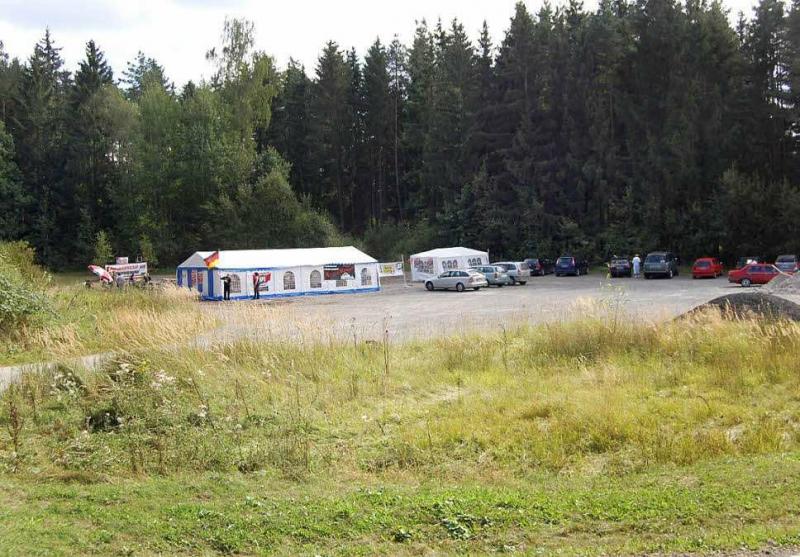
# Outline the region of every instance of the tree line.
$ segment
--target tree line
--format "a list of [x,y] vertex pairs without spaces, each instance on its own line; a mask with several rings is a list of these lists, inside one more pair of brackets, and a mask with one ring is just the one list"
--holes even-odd
[[731,25],[722,4],[700,0],[604,0],[591,12],[574,0],[557,9],[546,4],[534,15],[520,2],[498,44],[484,24],[475,43],[459,21],[418,24],[410,44],[377,40],[363,55],[327,42],[312,73],[294,60],[281,72],[271,57],[254,48],[254,26],[245,20],[226,20],[220,44],[205,55],[215,70],[210,80],[175,88],[159,63],[141,53],[116,77],[95,42],[88,41],[85,58],[70,75],[48,31],[25,62],[0,53],[0,236],[28,240],[48,266],[75,265],[90,259],[99,236],[122,252],[173,263],[197,249],[305,246],[355,242],[381,258],[447,244],[480,247],[502,257],[552,256],[565,249],[596,257],[663,247],[686,257],[800,252],[800,171],[797,144],[800,122],[800,3],[761,0],[750,17]]

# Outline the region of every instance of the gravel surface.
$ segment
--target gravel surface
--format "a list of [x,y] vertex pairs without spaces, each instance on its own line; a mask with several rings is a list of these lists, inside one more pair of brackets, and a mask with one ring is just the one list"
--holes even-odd
[[[729,284],[725,278],[694,280],[683,275],[672,279],[607,279],[604,275],[590,274],[582,277],[536,277],[523,286],[494,287],[460,293],[453,291],[426,292],[422,284],[403,285],[402,280],[385,280],[379,293],[290,298],[277,301],[221,303],[208,303],[203,307],[227,324],[215,337],[225,340],[246,336],[274,338],[290,338],[299,342],[352,338],[380,340],[387,328],[390,340],[404,340],[445,336],[479,330],[498,330],[504,326],[510,328],[523,323],[543,323],[579,317],[588,314],[615,314],[627,319],[651,321],[668,320],[722,295],[755,290]],[[263,317],[252,317],[260,311]]]

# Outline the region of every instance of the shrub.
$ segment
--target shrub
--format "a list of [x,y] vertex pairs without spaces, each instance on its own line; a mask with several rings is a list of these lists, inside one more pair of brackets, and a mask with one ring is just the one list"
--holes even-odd
[[31,323],[47,309],[47,301],[42,291],[51,279],[48,274],[34,263],[34,250],[25,242],[0,243],[0,330],[8,330]]
[[52,276],[36,263],[35,251],[26,241],[16,241],[14,242],[4,242],[0,243],[0,269],[13,268],[21,280],[29,284],[32,289],[37,290],[44,290],[51,282]]
[[15,273],[13,268],[0,268],[0,331],[13,329],[22,325],[29,324],[45,312],[47,305],[44,295],[35,291],[27,286],[19,277],[19,273]]

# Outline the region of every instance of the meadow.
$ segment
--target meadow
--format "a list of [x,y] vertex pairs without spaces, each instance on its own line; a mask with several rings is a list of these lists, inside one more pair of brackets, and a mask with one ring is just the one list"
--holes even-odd
[[582,555],[696,552],[800,543],[800,324],[726,319],[712,311],[661,324],[634,323],[599,314],[576,321],[400,344],[366,339],[299,345],[288,342],[229,341],[205,347],[140,348],[133,345],[95,371],[66,364],[47,372],[29,374],[1,396],[0,426],[0,554],[172,554],[385,555],[506,553]]
[[122,289],[101,287],[97,283],[89,290],[73,277],[66,278],[57,275],[44,289],[48,302],[45,310],[32,322],[20,324],[0,332],[0,365],[60,360],[104,352],[123,347],[132,350],[185,342],[214,327],[216,321],[201,311],[195,295],[185,290],[170,286],[148,289],[129,287]]

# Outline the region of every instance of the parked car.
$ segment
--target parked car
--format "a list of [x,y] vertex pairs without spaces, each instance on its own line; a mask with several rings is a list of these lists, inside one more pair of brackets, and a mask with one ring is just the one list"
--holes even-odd
[[492,264],[493,265],[504,268],[511,280],[511,284],[516,284],[525,285],[531,276],[531,272],[526,262],[497,262]]
[[788,273],[795,273],[798,271],[798,267],[800,263],[797,255],[779,255],[775,262],[775,266],[783,272]]
[[633,272],[631,260],[626,257],[615,257],[617,256],[611,258],[610,262],[608,263],[609,273],[611,277],[632,277],[632,272]]
[[658,252],[652,252],[647,255],[644,262],[643,269],[644,278],[649,279],[659,275],[670,279],[679,274],[677,257],[671,252],[660,251]]
[[738,258],[737,263],[735,268],[740,269],[749,264],[756,264],[764,262],[764,258],[760,256],[745,256]]
[[489,286],[494,285],[500,287],[512,284],[512,281],[504,267],[490,265],[478,266],[470,268],[480,273],[486,278]]
[[588,262],[583,258],[571,255],[563,255],[556,260],[555,270],[555,274],[557,277],[569,275],[578,276],[582,274],[588,274]]
[[553,274],[555,268],[555,264],[552,260],[545,258],[530,258],[523,261],[528,264],[531,271],[531,276],[543,276],[549,274]]
[[779,269],[773,265],[769,264],[749,264],[739,269],[731,270],[728,274],[728,278],[729,282],[741,284],[744,287],[748,287],[754,284],[766,284],[781,273]]
[[723,274],[723,267],[721,262],[716,258],[707,257],[697,259],[693,265],[692,270],[692,275],[693,279],[704,278],[717,278]]
[[488,287],[488,282],[484,276],[480,273],[471,269],[469,270],[458,270],[446,271],[442,273],[437,277],[426,281],[425,286],[428,291],[432,291],[436,289],[454,289],[461,292],[468,288],[471,288],[477,291],[482,287]]

